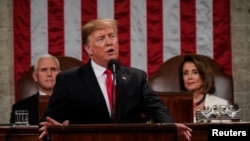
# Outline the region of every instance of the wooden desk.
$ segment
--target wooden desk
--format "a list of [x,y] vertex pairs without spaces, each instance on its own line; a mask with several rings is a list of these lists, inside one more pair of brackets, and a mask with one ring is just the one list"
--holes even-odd
[[23,126],[25,127],[18,126],[20,127],[14,126],[0,126],[0,141],[43,141],[39,139],[38,140],[39,135],[38,128],[38,126]]
[[[175,124],[85,124],[83,125],[70,125],[63,129],[58,126],[52,126],[48,128],[50,135],[52,141],[88,141],[185,141],[185,138],[182,136],[177,137],[177,132]],[[229,123],[183,123],[193,130],[191,141],[208,141],[209,130],[208,129],[212,127],[224,127],[228,129],[239,130],[247,130],[250,134],[250,122],[233,122]],[[39,134],[37,126],[18,127],[6,126],[0,126],[0,141],[43,141],[38,139]],[[221,139],[225,139],[224,137],[220,137]]]
[[38,118],[41,119],[48,106],[49,98],[50,100],[50,95],[40,95],[39,98],[39,106],[38,110],[39,108]]
[[[191,141],[208,141],[207,133],[208,135],[207,127],[207,123],[183,123],[192,129],[192,133],[190,134],[192,134]],[[178,141],[186,141],[186,140],[183,136],[179,136],[178,139]]]
[[177,133],[176,126],[173,124],[99,124],[95,125],[91,124],[86,124],[84,125],[71,125],[65,128],[66,129],[60,129],[62,128],[57,126],[49,127],[48,130],[50,134],[51,140],[52,141],[68,141],[70,140],[75,141],[73,140],[82,141],[176,141],[177,139]]
[[158,96],[162,99],[164,104],[165,104],[168,109],[170,114],[173,118],[176,123],[193,123],[193,94],[184,92],[156,92]]

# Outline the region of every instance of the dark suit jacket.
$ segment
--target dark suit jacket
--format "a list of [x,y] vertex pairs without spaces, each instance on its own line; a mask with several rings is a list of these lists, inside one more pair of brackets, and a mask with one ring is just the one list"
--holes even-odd
[[39,93],[37,93],[25,99],[19,101],[14,104],[13,103],[12,109],[10,121],[10,123],[14,123],[15,121],[15,110],[28,110],[29,112],[29,124],[32,125],[37,125],[39,120],[38,117],[38,113],[39,97]]
[[[65,120],[69,120],[69,123],[73,124],[112,123],[103,95],[92,67],[91,66],[91,62],[86,63],[88,64],[73,69],[67,70],[62,72],[57,75],[57,82],[55,86],[54,91],[50,99],[49,103],[48,108],[43,116],[43,121],[46,116],[49,116],[57,121],[62,122]],[[173,120],[169,113],[167,109],[162,102],[160,98],[156,96],[156,95],[147,83],[147,77],[146,73],[142,71],[137,69],[120,66],[117,72],[116,77],[116,98],[117,96],[116,102],[117,108],[116,115],[117,123],[128,123],[139,122],[139,119],[141,119],[141,113],[143,113],[148,117],[152,117],[154,121],[159,123],[166,122],[173,122]]]

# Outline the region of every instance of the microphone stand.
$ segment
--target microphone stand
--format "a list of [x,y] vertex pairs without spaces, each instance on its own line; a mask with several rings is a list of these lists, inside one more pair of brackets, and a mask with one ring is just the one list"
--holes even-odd
[[116,123],[116,67],[117,66],[113,65],[113,69],[112,74],[113,74],[112,85],[112,105],[111,114],[111,118],[114,123]]
[[113,75],[112,84],[112,103],[111,114],[111,118],[114,124],[115,123],[117,122],[117,110],[116,106],[117,108],[116,103],[117,103],[116,100],[117,95],[116,94],[116,73],[119,68],[119,64],[118,60],[114,59],[110,59],[112,60],[109,60],[107,67],[108,65],[108,67],[111,71]]

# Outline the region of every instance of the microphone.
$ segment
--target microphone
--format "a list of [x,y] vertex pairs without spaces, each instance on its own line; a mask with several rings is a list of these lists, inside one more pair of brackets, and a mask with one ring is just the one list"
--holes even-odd
[[112,74],[116,73],[116,72],[119,68],[119,61],[115,59],[111,59],[110,61],[109,59],[108,65],[108,69],[112,71],[110,72],[114,73]]
[[108,69],[111,70],[112,74],[113,74],[112,85],[112,105],[111,114],[111,118],[115,124],[116,120],[116,73],[119,68],[119,61],[115,59],[111,59],[110,61],[109,59],[108,65]]

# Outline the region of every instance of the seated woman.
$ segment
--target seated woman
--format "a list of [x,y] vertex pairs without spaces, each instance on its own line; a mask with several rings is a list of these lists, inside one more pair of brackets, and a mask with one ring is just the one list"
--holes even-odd
[[179,77],[179,83],[181,91],[185,91],[192,92],[193,94],[193,99],[194,105],[193,103],[194,118],[194,122],[196,122],[195,115],[197,109],[203,109],[204,105],[206,107],[211,107],[214,105],[228,105],[229,103],[227,100],[214,95],[212,94],[215,92],[214,75],[211,67],[207,61],[203,58],[197,55],[193,54],[188,54],[190,55],[185,55],[185,56],[181,63],[179,67],[178,73]]

